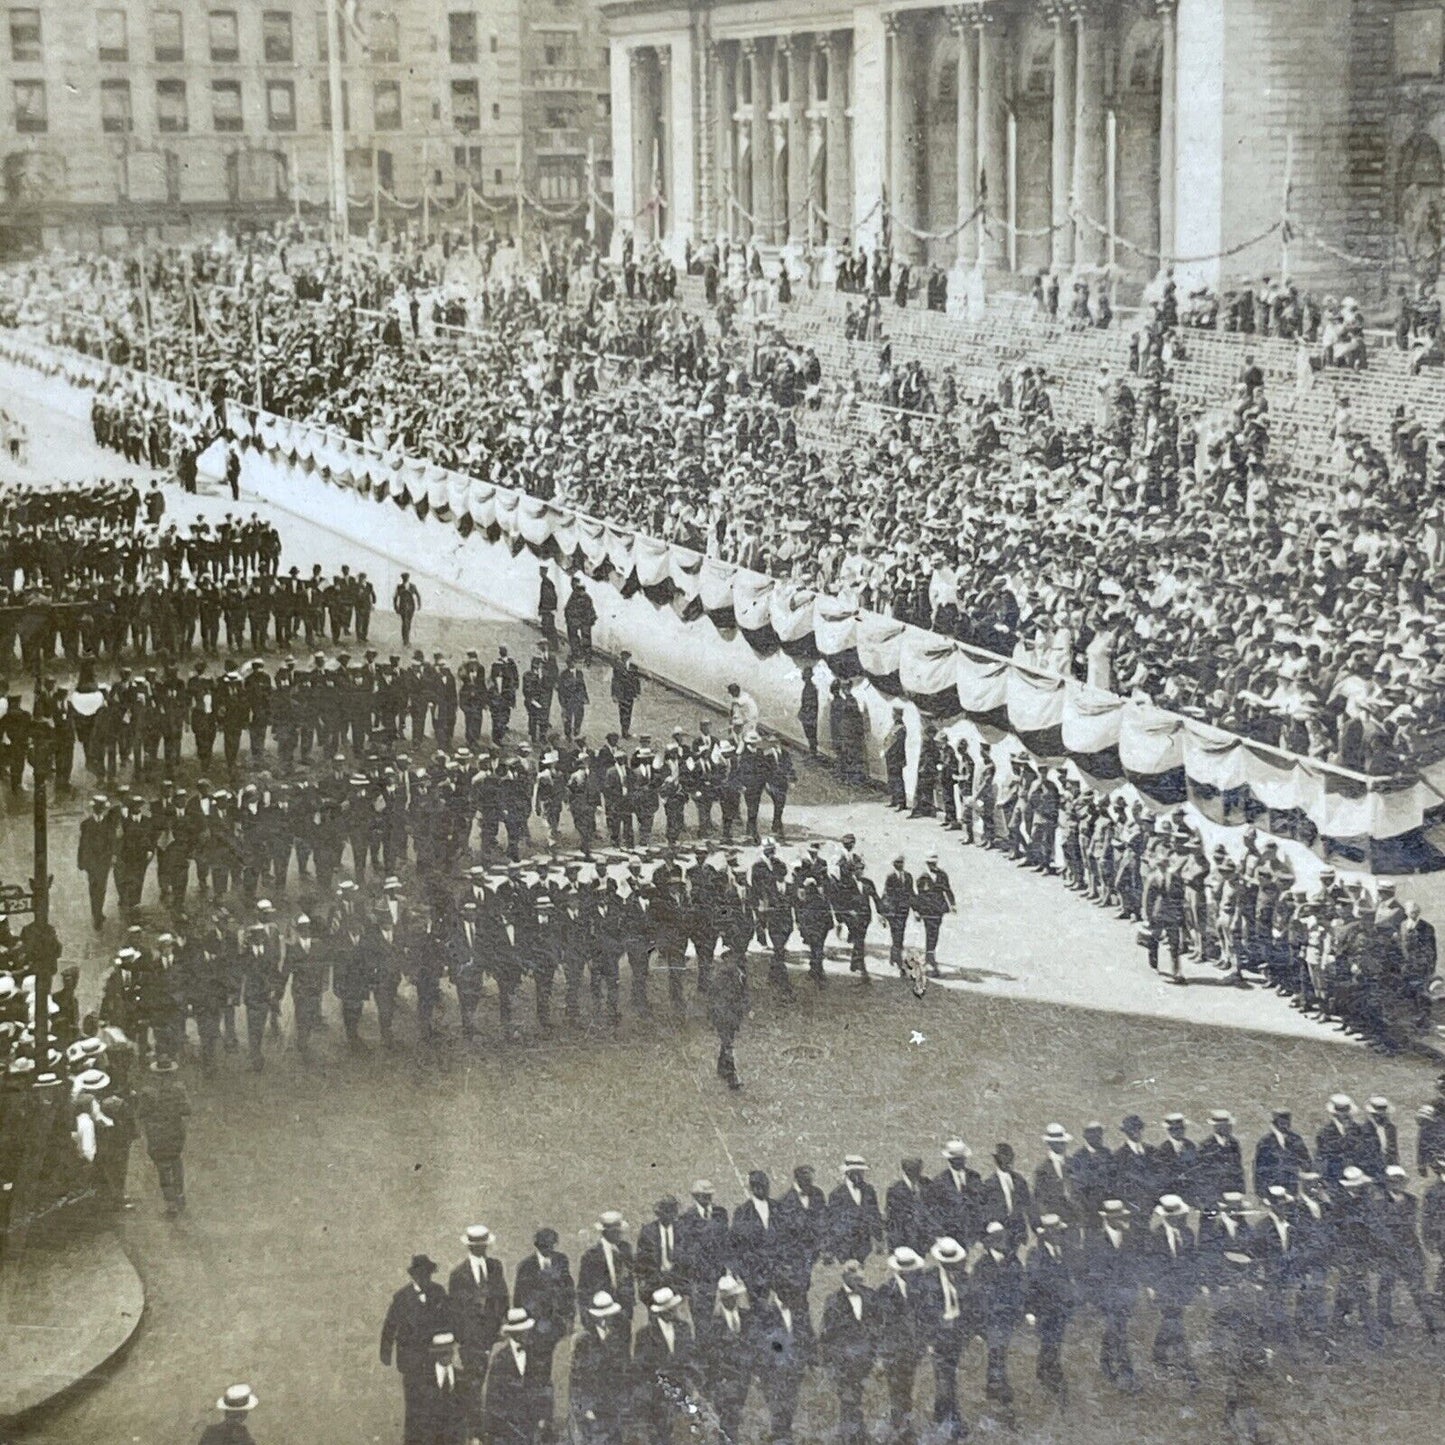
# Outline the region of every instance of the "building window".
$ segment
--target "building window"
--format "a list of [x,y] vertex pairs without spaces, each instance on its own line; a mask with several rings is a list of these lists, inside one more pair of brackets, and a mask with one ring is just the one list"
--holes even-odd
[[503,170],[499,167],[494,169],[494,185],[499,186],[503,185]]
[[477,80],[461,80],[451,82],[451,103],[454,129],[463,132],[472,132],[478,130],[480,125],[480,107]]
[[453,64],[474,64],[478,57],[477,17],[475,12],[449,12],[448,25],[449,55]]
[[20,133],[27,134],[44,133],[47,129],[47,108],[44,82],[35,80],[15,80],[14,85],[15,111],[15,129]]
[[237,13],[233,10],[218,10],[209,12],[208,19],[209,45],[210,58],[213,63],[232,63],[239,59],[239,49]]
[[374,12],[368,34],[368,49],[370,60],[379,63],[397,63],[399,59],[399,22],[396,14],[391,12]]
[[495,121],[501,120],[501,107],[499,102],[493,102],[491,106],[491,118]]
[[213,127],[216,132],[240,132],[243,128],[242,92],[240,82],[235,80],[216,80],[211,82]]
[[152,32],[155,61],[162,63],[173,63],[184,59],[183,25],[182,14],[177,10],[158,10],[152,13]]
[[103,61],[128,61],[127,17],[123,9],[102,9],[97,11],[97,37],[99,58]]
[[[318,59],[323,63],[329,62],[329,35],[327,10],[317,11],[317,47]],[[344,64],[347,60],[347,23],[343,16],[338,23],[339,41],[339,58]]]
[[561,65],[564,52],[562,46],[553,44],[543,46],[544,56],[544,64],[549,68],[555,68]]
[[157,128],[164,133],[179,133],[188,131],[188,118],[186,84],[183,80],[163,79],[156,82]]
[[[321,126],[323,130],[330,131],[332,127],[331,106],[331,91],[328,79],[322,79],[319,84]],[[341,88],[342,129],[346,130],[350,128],[349,93],[349,84],[343,80]]]
[[544,118],[544,125],[550,129],[563,129],[570,128],[574,122],[573,112],[566,106],[552,106],[545,107]]
[[497,54],[499,50],[499,39],[497,33],[491,33],[489,37],[489,52],[492,54]]
[[1445,11],[1436,6],[1428,8],[1409,8],[1397,11],[1392,18],[1396,77],[1401,78],[1436,78],[1441,72],[1442,47],[1445,43]]
[[401,99],[400,84],[395,81],[377,81],[373,88],[374,128],[379,131],[395,131],[401,129]]
[[294,51],[291,13],[284,11],[264,11],[262,18],[263,57],[266,63],[292,63]]
[[296,126],[294,83],[288,80],[269,80],[266,85],[268,128],[273,131],[294,131]]
[[40,10],[33,8],[11,9],[9,16],[11,55],[15,62],[36,62],[42,60],[41,21]]
[[125,79],[103,79],[100,84],[101,114],[101,127],[103,132],[109,134],[122,134],[131,132],[133,128],[130,81]]
[[610,122],[612,110],[610,94],[604,93],[596,96],[596,117],[599,122],[606,123]]

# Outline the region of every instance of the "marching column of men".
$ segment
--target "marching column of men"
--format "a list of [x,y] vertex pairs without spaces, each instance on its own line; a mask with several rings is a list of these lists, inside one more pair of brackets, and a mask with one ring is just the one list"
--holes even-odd
[[[978,1340],[987,1411],[1008,1423],[1016,1397],[1009,1366],[1020,1338],[1035,1335],[1035,1379],[1061,1405],[1069,1395],[1064,1357],[1069,1338],[1096,1337],[1101,1375],[1123,1392],[1141,1389],[1133,1350],[1143,1334],[1157,1379],[1194,1390],[1207,1370],[1223,1378],[1226,1422],[1244,1438],[1255,1438],[1274,1354],[1291,1361],[1381,1344],[1404,1294],[1432,1339],[1445,1319],[1439,1258],[1445,1254],[1445,1075],[1439,1098],[1423,1110],[1414,1168],[1432,1180],[1422,1200],[1410,1191],[1388,1100],[1331,1098],[1313,1145],[1293,1128],[1291,1111],[1281,1107],[1247,1156],[1224,1109],[1211,1113],[1207,1138],[1194,1142],[1182,1114],[1166,1115],[1161,1140],[1147,1143],[1141,1117],[1126,1116],[1119,1145],[1106,1145],[1102,1123],[1087,1124],[1079,1147],[1059,1123],[1044,1131],[1044,1157],[1027,1177],[1004,1142],[979,1169],[963,1140],[949,1140],[935,1177],[912,1157],[879,1201],[862,1155],[844,1157],[838,1184],[826,1195],[803,1165],[780,1197],[763,1170],[748,1175],[746,1198],[729,1214],[709,1180],[696,1180],[685,1203],[665,1194],[632,1243],[623,1214],[605,1210],[575,1272],[553,1229],[540,1229],[510,1288],[489,1229],[465,1230],[466,1254],[442,1287],[434,1261],[417,1254],[386,1315],[380,1357],[402,1373],[408,1443],[551,1439],[559,1346],[572,1337],[567,1379],[571,1423],[580,1439],[600,1445],[671,1441],[710,1421],[728,1441],[741,1438],[748,1399],[757,1400],[767,1440],[791,1440],[804,1380],[811,1370],[836,1397],[839,1437],[858,1445],[870,1435],[868,1387],[876,1375],[890,1440],[911,1440],[930,1423],[940,1438],[960,1439],[968,1432],[958,1373]],[[869,1261],[882,1255],[885,1279],[870,1283]]]

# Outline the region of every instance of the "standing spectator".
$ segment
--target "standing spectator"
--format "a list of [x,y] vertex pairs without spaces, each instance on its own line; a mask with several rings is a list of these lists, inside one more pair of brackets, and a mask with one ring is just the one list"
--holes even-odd
[[259,1404],[259,1400],[247,1383],[229,1386],[215,1404],[223,1419],[206,1427],[199,1439],[199,1445],[255,1445],[246,1422],[247,1415]]
[[402,1379],[404,1402],[404,1445],[422,1445],[424,1438],[420,1406],[424,1373],[431,1367],[432,1338],[450,1325],[446,1291],[434,1282],[437,1264],[424,1254],[415,1254],[408,1265],[409,1284],[394,1293],[383,1323],[379,1350],[380,1364],[389,1368],[394,1361]]
[[816,757],[818,752],[818,735],[820,712],[820,701],[814,666],[810,664],[803,669],[801,693],[798,716],[808,747],[810,757]]
[[634,709],[642,688],[641,674],[631,659],[633,655],[627,650],[622,650],[613,668],[611,683],[611,696],[617,708],[620,732],[623,738],[630,737]]

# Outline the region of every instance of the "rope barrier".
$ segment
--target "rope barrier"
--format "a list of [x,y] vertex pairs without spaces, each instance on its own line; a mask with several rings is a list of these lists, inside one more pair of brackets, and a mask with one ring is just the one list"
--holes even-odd
[[980,203],[969,216],[950,229],[940,232],[929,232],[917,229],[896,215],[890,207],[887,213],[891,224],[908,233],[917,239],[931,241],[946,240],[957,236],[983,217],[985,233],[988,229],[984,203]]
[[1140,245],[1110,230],[1107,226],[1075,207],[1070,214],[1078,224],[1086,226],[1107,239],[1149,260],[1168,265],[1187,265],[1228,258],[1247,250],[1287,227],[1287,219],[1282,216],[1264,230],[1232,247],[1209,253],[1182,256],[1162,253]]

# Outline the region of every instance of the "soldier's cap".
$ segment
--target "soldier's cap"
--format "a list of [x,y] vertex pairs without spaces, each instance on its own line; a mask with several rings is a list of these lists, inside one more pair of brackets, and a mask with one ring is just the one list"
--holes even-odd
[[1372,1178],[1359,1167],[1351,1165],[1346,1167],[1343,1171],[1340,1182],[1344,1188],[1351,1190],[1361,1188],[1372,1183]]

